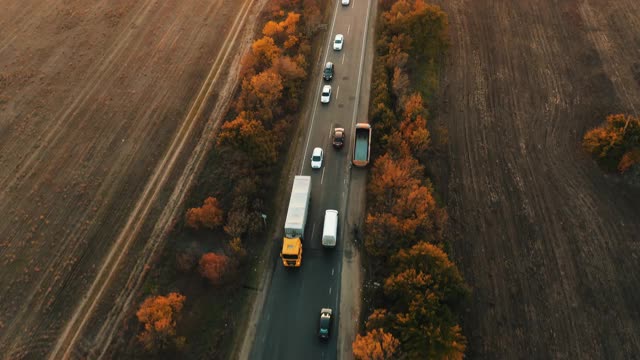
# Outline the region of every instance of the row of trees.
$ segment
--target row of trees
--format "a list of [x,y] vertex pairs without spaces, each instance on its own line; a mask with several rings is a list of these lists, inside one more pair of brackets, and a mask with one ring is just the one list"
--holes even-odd
[[[375,129],[377,149],[368,185],[368,208],[364,238],[364,247],[374,273],[369,276],[371,282],[381,283],[382,287],[368,297],[379,300],[367,305],[372,310],[365,323],[364,334],[356,337],[352,347],[354,357],[359,360],[408,358],[413,359],[462,359],[466,346],[466,340],[458,323],[458,317],[470,295],[470,291],[454,263],[450,261],[445,251],[445,232],[448,218],[446,210],[437,205],[431,183],[426,177],[424,168],[431,142],[430,134],[427,129],[428,111],[422,93],[413,89],[433,88],[435,84],[425,84],[425,79],[437,79],[437,74],[418,74],[419,71],[436,72],[438,62],[447,46],[447,16],[439,7],[430,5],[421,0],[380,0],[382,11],[379,21],[373,82],[371,91],[370,118]],[[424,67],[425,63],[435,66]]]
[[598,162],[602,166],[610,171],[617,169],[620,173],[624,173],[636,164],[640,163],[640,118],[629,115],[617,114],[608,116],[605,123],[601,126],[595,128],[586,133],[583,140],[583,146]]
[[[216,167],[209,179],[205,179],[200,182],[216,184],[210,190],[210,195],[198,206],[188,208],[185,215],[185,226],[195,232],[226,239],[222,246],[216,244],[217,251],[202,253],[201,249],[213,246],[201,246],[196,249],[191,248],[176,254],[176,268],[184,273],[190,273],[197,268],[197,272],[212,285],[217,287],[227,284],[238,271],[247,254],[242,239],[249,238],[264,227],[260,216],[264,201],[269,192],[272,168],[283,151],[290,127],[295,121],[301,100],[308,67],[307,59],[310,53],[309,36],[320,21],[320,0],[278,1],[268,3],[266,15],[272,19],[265,23],[258,39],[254,41],[241,63],[240,87],[213,144],[210,163],[225,164]],[[136,316],[144,328],[137,337],[146,349],[152,352],[172,346],[176,349],[184,347],[186,339],[176,335],[176,322],[187,298],[179,293],[171,293],[166,296],[150,296],[140,306]]]

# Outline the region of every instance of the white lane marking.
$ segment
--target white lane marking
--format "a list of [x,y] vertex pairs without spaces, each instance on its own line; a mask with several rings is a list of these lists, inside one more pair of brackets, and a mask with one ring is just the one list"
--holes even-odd
[[[304,168],[304,162],[306,159],[308,148],[317,111],[317,106],[318,102],[314,100],[314,105],[312,118],[309,130],[307,134],[307,138],[305,146],[304,154],[303,158],[301,162],[299,173],[298,175],[302,175],[302,172]],[[334,17],[333,17],[330,29],[327,34],[328,37],[327,42],[327,50],[325,53],[324,59],[322,63],[326,65],[327,57],[332,45],[332,35],[334,30],[335,22],[338,10],[339,4],[337,1],[334,11]],[[321,91],[321,87],[318,87],[316,98],[318,97]]]
[[350,32],[350,25],[349,23],[348,28],[347,34],[351,33]]
[[345,59],[345,55],[347,55],[343,53],[342,57],[341,64],[344,64]]
[[336,101],[338,100],[339,96],[339,88],[340,90],[339,86],[337,86],[336,93]]
[[333,293],[332,292],[332,288],[330,286],[329,290],[329,294]]
[[333,267],[332,269],[331,274],[333,277],[335,269]]
[[315,230],[315,222],[312,228],[312,232],[311,237],[313,240],[313,237]]
[[325,170],[326,167],[323,167],[322,172],[321,180],[321,184],[323,184],[323,182]]

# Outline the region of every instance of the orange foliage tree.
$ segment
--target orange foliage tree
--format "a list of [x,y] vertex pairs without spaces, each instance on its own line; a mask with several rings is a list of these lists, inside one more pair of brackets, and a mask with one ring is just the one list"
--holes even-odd
[[374,330],[367,332],[365,336],[357,335],[355,340],[352,345],[352,349],[355,359],[360,360],[390,360],[396,358],[398,354],[396,353],[400,342],[391,334],[387,333],[382,329],[374,329]]
[[208,197],[200,208],[189,208],[186,215],[186,225],[197,230],[201,225],[206,228],[213,229],[221,225],[223,221],[223,212],[219,205],[217,198],[213,197]]
[[365,248],[369,254],[383,257],[393,254],[400,248],[410,246],[420,239],[425,239],[435,242],[441,242],[447,218],[446,210],[438,208],[432,193],[431,187],[423,185],[419,179],[423,168],[419,164],[413,157],[403,156],[395,161],[388,153],[375,161],[368,190],[371,201],[371,208],[376,210],[366,215]]
[[178,293],[171,293],[166,296],[156,296],[148,297],[140,306],[136,314],[139,321],[144,327],[144,330],[138,335],[138,339],[147,351],[156,351],[164,349],[171,344],[179,346],[184,343],[184,338],[176,337],[176,320],[182,309],[186,297]]
[[273,38],[275,43],[287,49],[289,49],[296,45],[298,41],[298,32],[297,27],[300,20],[300,14],[293,12],[289,12],[284,20],[280,22],[272,21],[267,22],[263,28],[262,34],[267,37]]
[[449,259],[447,254],[438,246],[425,242],[420,242],[408,249],[401,249],[397,254],[392,257],[391,262],[399,273],[411,270],[416,270],[428,274],[438,286],[434,290],[443,301],[454,309],[459,309],[469,296],[470,291],[465,283],[463,278],[455,264]]
[[266,125],[270,124],[274,117],[279,114],[277,105],[281,99],[283,94],[283,83],[281,75],[271,68],[255,75],[249,79],[243,79],[241,93],[236,104],[236,108],[238,112],[245,112],[247,116],[261,121]]
[[263,125],[260,121],[247,118],[247,114],[243,112],[238,115],[234,120],[224,123],[218,135],[217,146],[228,146],[240,150],[246,154],[249,158],[265,165],[271,164],[275,162],[277,154],[277,142],[272,133],[265,129]]
[[227,256],[214,253],[205,253],[201,258],[199,264],[199,270],[200,274],[208,280],[211,284],[216,285],[221,285],[228,270],[230,265],[230,260]]
[[469,296],[470,292],[457,268],[439,247],[425,242],[421,242],[408,249],[402,249],[393,257],[391,262],[396,268],[394,273],[385,279],[384,286],[384,295],[390,302],[392,313],[380,312],[371,321],[380,323],[381,319],[393,318],[390,328],[403,340],[401,348],[411,358],[462,358],[466,345],[466,340],[461,333],[454,314],[461,309]]
[[273,38],[266,36],[253,42],[251,49],[253,54],[255,58],[255,65],[258,73],[259,72],[269,68],[277,58],[281,56],[282,52],[281,48],[277,46]]
[[640,162],[640,118],[621,114],[617,114],[608,116],[604,125],[593,129],[586,133],[583,139],[583,146],[598,162],[602,166],[606,169],[611,171],[615,169],[621,172],[625,172],[632,166]]
[[404,33],[410,34],[413,43],[421,45],[412,47],[414,57],[418,60],[424,57],[435,58],[448,46],[448,17],[439,6],[427,4],[424,0],[399,0],[393,4],[388,11],[383,12],[383,18],[388,37]]

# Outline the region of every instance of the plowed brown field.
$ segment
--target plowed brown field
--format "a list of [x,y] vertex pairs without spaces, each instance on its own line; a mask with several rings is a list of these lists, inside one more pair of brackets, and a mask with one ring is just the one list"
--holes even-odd
[[146,265],[162,245],[162,235],[174,217],[205,153],[206,145],[233,88],[239,53],[247,44],[261,0],[196,0],[166,1],[124,0],[104,1],[66,0],[0,1],[0,129],[0,357],[9,359],[54,357],[93,358],[102,355],[122,320],[122,314],[128,309]]
[[450,169],[440,182],[447,187],[447,200],[455,229],[454,254],[474,291],[471,309],[463,321],[469,344],[470,359],[636,359],[640,353],[640,192],[603,173],[580,148],[580,141],[586,130],[602,122],[608,113],[638,114],[640,100],[640,1],[634,0],[455,0],[437,1],[450,16],[452,45],[442,84],[437,122],[448,128]]

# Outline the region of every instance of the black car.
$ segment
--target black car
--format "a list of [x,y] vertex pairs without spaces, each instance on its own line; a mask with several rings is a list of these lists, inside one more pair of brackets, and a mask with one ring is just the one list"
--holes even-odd
[[339,149],[343,147],[345,140],[345,132],[344,128],[336,128],[334,129],[333,140],[333,144],[334,148]]
[[333,78],[334,70],[334,64],[331,62],[327,62],[324,69],[323,74],[323,78],[324,80],[329,81]]
[[320,312],[319,325],[318,335],[321,339],[325,340],[329,338],[331,325],[332,321],[332,309],[326,308],[322,308]]

